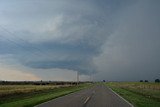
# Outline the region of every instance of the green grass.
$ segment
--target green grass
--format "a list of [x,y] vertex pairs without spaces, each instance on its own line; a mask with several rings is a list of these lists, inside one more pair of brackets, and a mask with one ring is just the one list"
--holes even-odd
[[82,84],[78,86],[74,86],[66,87],[57,88],[50,90],[46,91],[37,93],[31,93],[28,95],[19,95],[12,97],[13,96],[9,97],[11,98],[5,99],[5,101],[1,102],[0,107],[32,107],[36,105],[44,102],[58,97],[63,96],[67,94],[75,92],[88,87],[92,85],[89,84]]
[[[26,94],[39,92],[47,90],[51,90],[55,88],[62,87],[62,85],[0,85],[0,98],[1,98],[3,98],[3,99],[11,96],[24,95]],[[2,99],[0,100],[0,104],[1,102]]]
[[126,82],[113,82],[111,83],[107,83],[106,85],[110,87],[113,90],[123,97],[131,103],[136,107],[160,107],[160,89],[159,91],[160,84],[150,83],[142,83],[128,82],[130,83]]

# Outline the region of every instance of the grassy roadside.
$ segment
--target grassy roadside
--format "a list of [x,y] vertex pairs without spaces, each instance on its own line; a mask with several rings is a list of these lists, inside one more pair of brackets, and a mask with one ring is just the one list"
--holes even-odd
[[90,84],[80,84],[82,85],[75,86],[65,87],[57,88],[50,90],[38,93],[28,94],[28,96],[20,96],[22,95],[18,96],[18,95],[13,99],[14,98],[10,98],[2,103],[1,101],[0,107],[32,107],[36,105],[44,102],[58,97],[63,96],[67,94],[75,92],[88,87],[92,85]]
[[120,95],[131,103],[136,107],[160,107],[160,92],[159,88],[156,87],[159,87],[159,83],[158,85],[154,83],[150,84],[151,83],[135,83],[131,82],[129,83],[121,82],[123,83],[115,82],[112,82],[105,84],[111,88]]

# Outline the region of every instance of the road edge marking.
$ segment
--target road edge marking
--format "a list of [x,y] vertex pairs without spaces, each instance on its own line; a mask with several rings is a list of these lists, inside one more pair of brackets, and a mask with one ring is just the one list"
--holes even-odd
[[110,88],[110,87],[107,88],[110,90],[116,95],[127,103],[132,107],[134,107],[133,104],[132,104],[121,96]]

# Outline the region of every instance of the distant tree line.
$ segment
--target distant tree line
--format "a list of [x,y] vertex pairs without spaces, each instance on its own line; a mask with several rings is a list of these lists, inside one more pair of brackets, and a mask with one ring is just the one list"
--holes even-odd
[[[72,82],[58,81],[44,81],[40,80],[42,81],[0,81],[0,85],[77,85],[77,82]],[[79,82],[79,84],[86,83],[84,82]]]
[[157,83],[160,83],[160,79],[155,79],[156,84]]
[[150,82],[147,80],[143,80],[145,81],[141,80],[139,81],[142,82]]
[[[160,79],[155,79],[155,83],[160,83]],[[150,82],[147,80],[143,80],[145,81],[141,80],[139,81],[142,82]]]

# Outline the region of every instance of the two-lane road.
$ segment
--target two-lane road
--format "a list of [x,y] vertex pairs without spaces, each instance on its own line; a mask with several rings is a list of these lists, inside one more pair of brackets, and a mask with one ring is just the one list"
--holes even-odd
[[74,93],[61,97],[57,98],[45,103],[41,104],[35,107],[132,107],[132,105],[131,105],[123,99],[118,96],[107,87],[103,85],[95,85],[94,87],[87,89],[82,90],[78,92]]

